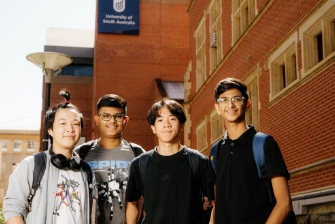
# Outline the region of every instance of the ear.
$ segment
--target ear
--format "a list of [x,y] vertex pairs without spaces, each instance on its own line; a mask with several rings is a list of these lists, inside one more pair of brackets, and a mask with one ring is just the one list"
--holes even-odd
[[48,129],[48,134],[53,137],[53,131],[50,127],[50,129]]
[[218,104],[216,103],[215,102],[214,106],[216,110],[218,115],[221,115],[221,112]]
[[153,132],[153,134],[156,134],[156,129],[154,125],[151,125],[151,128]]
[[248,110],[249,109],[251,105],[251,101],[249,99],[246,103],[246,109]]
[[98,126],[99,122],[99,116],[95,115],[94,118],[94,120],[97,126]]
[[124,125],[126,125],[129,121],[129,117],[127,116],[125,116],[124,121]]

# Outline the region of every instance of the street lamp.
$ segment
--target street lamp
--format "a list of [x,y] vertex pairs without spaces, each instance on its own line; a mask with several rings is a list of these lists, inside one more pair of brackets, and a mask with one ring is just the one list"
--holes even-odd
[[[53,52],[39,52],[37,53],[33,53],[26,56],[27,60],[31,62],[41,68],[43,73],[45,77],[44,76],[46,90],[44,106],[44,114],[49,109],[50,103],[50,98],[51,82],[52,78],[61,72],[63,67],[64,67],[72,63],[73,59],[69,56],[64,54]],[[48,135],[48,131],[44,126],[44,131],[42,143],[43,143],[43,151],[48,150],[48,142],[49,144]]]

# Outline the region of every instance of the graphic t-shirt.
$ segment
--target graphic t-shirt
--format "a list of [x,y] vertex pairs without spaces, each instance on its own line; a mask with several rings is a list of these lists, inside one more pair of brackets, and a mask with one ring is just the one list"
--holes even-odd
[[85,188],[83,179],[82,172],[76,172],[69,170],[68,171],[64,170],[60,170],[58,179],[57,190],[53,214],[54,216],[53,223],[58,224],[79,224],[86,223],[86,215],[84,214],[85,196]]
[[95,175],[99,194],[99,208],[100,214],[98,218],[98,224],[126,224],[125,215],[125,208],[126,204],[125,199],[126,190],[129,177],[130,163],[135,157],[132,150],[126,141],[122,140],[121,145],[118,147],[111,149],[106,149],[102,148],[96,144],[93,150],[90,150],[85,158],[85,160],[91,167]]

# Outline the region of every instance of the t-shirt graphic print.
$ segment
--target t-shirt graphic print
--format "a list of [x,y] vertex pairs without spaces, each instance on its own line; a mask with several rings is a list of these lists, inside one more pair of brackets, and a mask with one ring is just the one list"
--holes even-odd
[[55,224],[74,224],[85,223],[85,214],[83,214],[84,207],[83,203],[85,199],[85,189],[83,181],[82,173],[79,172],[60,170],[59,175],[57,187],[57,191],[55,195],[56,199],[55,198],[54,212],[53,210],[54,220],[53,218]]

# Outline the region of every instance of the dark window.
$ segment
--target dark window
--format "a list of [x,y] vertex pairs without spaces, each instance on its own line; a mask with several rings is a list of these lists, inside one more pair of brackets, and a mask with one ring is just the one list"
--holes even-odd
[[93,76],[93,58],[83,58],[73,57],[73,63],[63,68],[61,73],[59,75],[78,76]]
[[318,62],[322,61],[323,59],[323,44],[322,37],[322,33],[321,33],[316,36],[317,46]]

